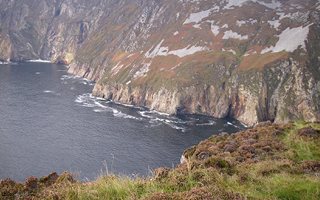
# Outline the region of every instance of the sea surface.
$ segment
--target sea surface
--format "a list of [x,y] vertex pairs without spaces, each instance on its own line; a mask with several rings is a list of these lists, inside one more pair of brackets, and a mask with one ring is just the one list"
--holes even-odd
[[55,171],[59,174],[65,171],[73,172],[79,181],[93,180],[102,174],[109,173],[126,174],[124,175],[146,177],[157,167],[174,167],[180,163],[180,158],[184,150],[215,134],[222,132],[233,133],[246,128],[239,122],[232,119],[217,119],[209,117],[190,115],[172,116],[142,108],[122,105],[94,97],[90,94],[95,84],[79,76],[68,74],[66,66],[47,63],[30,62],[28,63],[20,63],[0,64],[0,179],[11,178],[16,181],[23,182],[30,176],[41,177]]

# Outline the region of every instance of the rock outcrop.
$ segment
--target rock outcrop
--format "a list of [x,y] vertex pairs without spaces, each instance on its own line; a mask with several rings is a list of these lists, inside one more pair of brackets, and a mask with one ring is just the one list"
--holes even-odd
[[199,0],[195,1],[187,0],[172,1],[166,0],[94,0],[89,2],[80,0],[33,1],[19,0],[1,0],[0,5],[0,61],[22,61],[30,59],[43,59],[58,63],[69,64],[69,72],[82,76],[97,82],[92,94],[122,103],[144,106],[170,114],[187,113],[207,115],[220,118],[228,116],[235,118],[250,126],[266,120],[281,122],[302,120],[309,121],[320,121],[320,3],[316,1],[301,2],[293,0],[282,1],[278,0],[209,1]]

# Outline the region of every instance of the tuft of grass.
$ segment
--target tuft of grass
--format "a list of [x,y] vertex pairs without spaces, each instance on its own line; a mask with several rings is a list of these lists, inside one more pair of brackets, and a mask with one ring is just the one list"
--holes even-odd
[[286,153],[286,156],[291,159],[297,162],[309,160],[313,160],[320,161],[320,140],[319,138],[313,139],[309,139],[298,135],[298,130],[305,127],[310,126],[311,126],[315,129],[320,129],[320,124],[311,123],[303,122],[299,122],[295,123],[296,128],[291,130],[287,131],[283,140],[290,150]]

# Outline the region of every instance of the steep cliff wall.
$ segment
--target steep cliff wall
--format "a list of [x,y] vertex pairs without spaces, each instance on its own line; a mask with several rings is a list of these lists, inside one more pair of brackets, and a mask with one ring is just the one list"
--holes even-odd
[[284,1],[272,0],[214,1],[194,0],[123,0],[117,1],[111,0],[77,1],[69,0],[43,1],[1,0],[0,60],[48,59],[53,62],[70,63],[68,72],[80,75],[97,82],[92,94],[123,103],[144,106],[170,114],[183,113],[191,113],[222,117],[231,116],[251,126],[260,121],[269,120],[280,122],[295,120],[320,121],[320,42],[320,2],[315,0],[304,2],[293,0]]

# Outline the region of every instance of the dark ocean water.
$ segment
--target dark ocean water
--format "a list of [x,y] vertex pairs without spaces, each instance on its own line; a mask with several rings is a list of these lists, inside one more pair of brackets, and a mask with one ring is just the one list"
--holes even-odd
[[32,176],[41,177],[55,171],[59,174],[67,170],[78,175],[78,180],[95,179],[102,171],[106,172],[106,164],[109,172],[118,173],[129,175],[136,174],[143,176],[147,176],[150,170],[160,167],[171,167],[179,164],[181,155],[185,149],[198,143],[214,134],[218,134],[223,131],[232,133],[244,128],[241,123],[231,119],[216,119],[208,117],[190,115],[174,117],[142,108],[121,105],[92,97],[91,93],[94,83],[80,77],[68,74],[65,66],[45,63],[25,63],[17,64],[0,65],[0,179],[10,178],[23,183],[26,178]]

